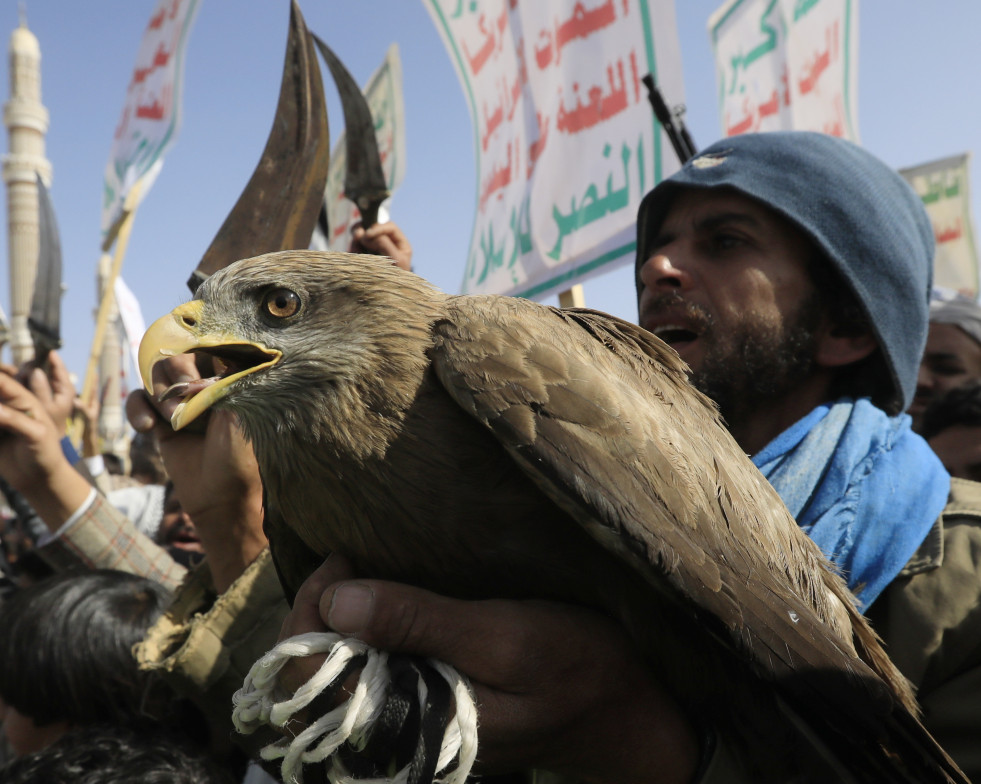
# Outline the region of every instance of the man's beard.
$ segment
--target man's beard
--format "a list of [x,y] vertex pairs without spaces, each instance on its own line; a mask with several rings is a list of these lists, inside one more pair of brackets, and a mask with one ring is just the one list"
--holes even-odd
[[[814,368],[818,329],[822,322],[824,311],[815,292],[803,301],[795,319],[781,326],[746,317],[723,333],[712,315],[696,304],[683,303],[689,323],[698,325],[699,339],[704,341],[705,353],[698,371],[693,371],[690,379],[693,385],[715,402],[728,426],[736,430],[753,415],[772,407],[773,403],[790,394]],[[680,296],[667,294],[664,305],[680,303]]]

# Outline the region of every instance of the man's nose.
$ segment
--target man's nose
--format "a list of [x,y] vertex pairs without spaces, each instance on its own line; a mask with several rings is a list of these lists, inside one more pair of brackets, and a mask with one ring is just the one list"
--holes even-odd
[[640,279],[644,288],[651,290],[667,290],[684,289],[691,286],[692,280],[690,273],[665,252],[658,252],[651,256],[642,266],[640,272]]

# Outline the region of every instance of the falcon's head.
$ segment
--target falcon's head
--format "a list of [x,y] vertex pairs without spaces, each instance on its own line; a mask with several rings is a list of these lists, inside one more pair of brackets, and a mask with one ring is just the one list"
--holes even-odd
[[328,408],[365,409],[380,414],[404,401],[386,399],[385,381],[416,370],[426,360],[417,339],[428,336],[430,305],[442,295],[419,277],[394,268],[390,260],[378,257],[308,251],[282,251],[239,261],[214,274],[198,290],[196,297],[155,322],[145,333],[139,352],[140,371],[147,390],[152,395],[152,371],[157,362],[182,353],[205,353],[214,359],[214,377],[171,386],[161,397],[184,397],[170,419],[175,430],[184,427],[216,404],[239,411],[248,430],[249,419],[275,419],[277,428],[329,416]]

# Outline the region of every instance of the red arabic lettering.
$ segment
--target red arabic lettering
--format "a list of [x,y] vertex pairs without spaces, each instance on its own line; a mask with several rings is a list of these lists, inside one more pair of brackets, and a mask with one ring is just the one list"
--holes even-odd
[[556,25],[554,43],[556,62],[560,61],[562,47],[568,42],[577,38],[586,38],[592,33],[614,22],[616,18],[616,14],[613,0],[608,0],[587,12],[581,1],[576,3],[571,17],[560,25]]
[[164,107],[157,98],[150,104],[142,104],[136,106],[136,118],[155,120],[161,120],[164,115]]
[[815,52],[812,61],[804,66],[805,73],[798,83],[801,94],[807,94],[814,89],[820,77],[829,66],[832,60],[832,52],[836,60],[838,55],[837,40],[837,33],[838,25],[837,21],[826,29],[826,41],[827,45],[823,52]]
[[962,228],[959,216],[953,224],[943,229],[935,228],[935,240],[938,245],[956,240],[962,238]]
[[148,29],[158,29],[162,26],[166,14],[165,10],[161,8],[160,11],[152,16],[148,25]]
[[750,106],[748,98],[744,98],[743,105],[744,118],[735,123],[730,123],[730,119],[728,111],[726,113],[726,136],[732,136],[738,135],[748,131],[752,128],[755,121],[755,115]]
[[506,187],[511,181],[512,151],[512,143],[508,141],[507,150],[507,164],[503,168],[495,166],[481,190],[481,194],[479,202],[479,208],[482,212],[487,201],[492,194]]
[[589,104],[582,105],[579,95],[579,83],[573,83],[573,90],[576,94],[576,108],[567,110],[561,99],[556,124],[557,129],[569,133],[576,133],[611,117],[627,108],[629,102],[626,89],[622,58],[617,60],[616,73],[619,78],[619,88],[615,84],[613,64],[608,65],[607,71],[610,93],[604,97],[602,88],[596,84],[588,90]]
[[508,12],[505,7],[497,20],[498,36],[498,49],[503,48],[504,37],[504,32],[508,25]]
[[776,89],[774,89],[769,100],[767,102],[759,104],[758,109],[758,116],[760,120],[768,116],[778,115],[780,102],[779,99],[779,95]]
[[493,27],[488,32],[484,14],[481,14],[478,20],[478,28],[486,37],[484,42],[477,51],[475,55],[471,55],[465,42],[463,42],[462,47],[464,54],[470,65],[471,70],[475,76],[477,75],[492,55],[495,47],[495,41]]
[[490,138],[503,121],[504,115],[504,111],[502,106],[499,104],[488,119],[487,113],[486,102],[483,108],[484,119],[486,128],[482,138],[482,147],[486,152]]
[[544,41],[544,46],[540,48],[536,46],[535,51],[535,58],[539,69],[543,70],[551,63],[553,54],[551,33],[547,30],[542,30],[539,34],[539,39]]
[[152,65],[154,68],[159,67],[166,67],[168,63],[171,53],[167,51],[162,43],[158,47],[153,58]]
[[[554,61],[557,66],[561,62],[561,48],[569,42],[578,38],[584,39],[593,33],[614,22],[616,18],[614,0],[608,0],[587,11],[582,2],[577,2],[570,17],[560,24],[556,18],[553,22],[554,32],[547,29],[541,30],[538,35],[539,44],[535,47],[535,58],[540,69],[544,70]],[[625,10],[628,0],[624,0]]]
[[138,104],[134,115],[138,118],[158,121],[163,119],[169,113],[171,102],[171,87],[168,85],[163,87],[160,98],[154,98],[151,103]]
[[631,71],[635,96],[635,103],[640,102],[640,81],[636,55],[635,51],[631,50],[629,58],[631,66]]
[[547,140],[550,119],[547,116],[543,126],[542,121],[542,117],[541,113],[536,113],[538,129],[538,137],[536,141],[530,145],[528,151],[529,163],[527,171],[528,178],[530,178],[535,167],[537,161],[545,147]]
[[332,241],[337,239],[346,234],[351,224],[351,220],[349,220],[336,227],[332,233],[331,237]]
[[832,103],[835,114],[833,119],[829,122],[825,124],[822,130],[826,134],[839,137],[845,137],[844,106],[843,95],[839,92],[835,97]]

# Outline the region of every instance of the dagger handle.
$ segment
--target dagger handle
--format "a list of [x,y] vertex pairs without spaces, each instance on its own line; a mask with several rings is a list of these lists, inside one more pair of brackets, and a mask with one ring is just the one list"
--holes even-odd
[[380,203],[374,200],[369,200],[363,208],[359,205],[361,213],[361,220],[362,228],[366,230],[378,223],[378,216]]

